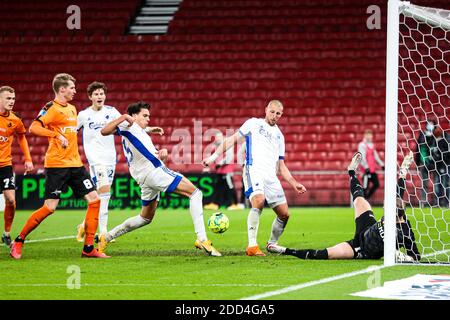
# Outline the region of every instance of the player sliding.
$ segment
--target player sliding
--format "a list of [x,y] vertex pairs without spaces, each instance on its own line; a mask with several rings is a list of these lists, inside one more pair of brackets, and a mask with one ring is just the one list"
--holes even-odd
[[271,236],[266,246],[268,252],[278,252],[277,243],[284,230],[289,218],[288,206],[281,183],[277,176],[278,172],[290,184],[297,194],[306,193],[306,188],[295,179],[291,174],[284,161],[285,153],[284,137],[276,123],[281,118],[283,111],[283,104],[277,100],[273,100],[266,106],[264,119],[251,118],[244,123],[236,133],[225,139],[212,156],[202,161],[203,165],[207,166],[212,163],[223,153],[230,148],[239,140],[246,140],[246,152],[245,167],[243,172],[246,197],[251,201],[251,208],[247,219],[248,233],[248,246],[245,253],[249,256],[265,256],[258,246],[257,235],[260,217],[266,200],[277,216],[273,222]]
[[[348,169],[348,173],[350,177],[350,188],[354,201],[355,219],[356,229],[354,239],[340,243],[332,247],[320,250],[310,249],[293,249],[280,247],[279,253],[295,256],[302,259],[316,259],[320,260],[333,259],[380,259],[384,254],[384,215],[378,222],[374,217],[370,204],[364,197],[364,191],[356,176],[356,170],[363,156],[358,151],[353,157]],[[402,247],[406,249],[406,255],[397,250],[396,254],[398,259],[409,262],[421,260],[420,254],[416,245],[414,233],[406,217],[404,204],[402,199],[405,189],[405,179],[409,167],[414,159],[411,151],[404,159],[400,169],[399,177],[397,187],[397,220],[396,224],[397,242],[397,248]]]
[[197,238],[194,245],[199,249],[203,249],[211,256],[221,256],[220,252],[213,247],[211,241],[207,239],[203,217],[202,192],[198,189],[185,177],[167,168],[163,162],[167,157],[167,150],[163,149],[159,151],[155,148],[150,137],[145,130],[149,122],[151,105],[141,101],[128,106],[126,114],[107,124],[101,131],[102,135],[109,135],[117,132],[122,138],[124,153],[127,159],[130,173],[139,185],[141,189],[142,210],[140,214],[128,219],[105,234],[101,234],[99,238],[99,251],[104,252],[108,243],[120,236],[150,223],[154,216],[158,204],[160,192],[172,192],[190,198],[190,210]]

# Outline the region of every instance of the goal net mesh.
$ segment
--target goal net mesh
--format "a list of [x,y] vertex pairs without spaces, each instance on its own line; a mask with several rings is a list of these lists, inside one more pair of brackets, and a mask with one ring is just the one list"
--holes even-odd
[[403,198],[407,206],[406,214],[415,235],[416,242],[422,258],[420,263],[450,263],[450,211],[449,207],[450,189],[450,155],[449,151],[450,135],[449,125],[450,103],[450,10],[428,8],[407,4],[400,7],[399,47],[398,136],[398,163],[401,164],[404,157],[412,151],[415,158],[406,179],[406,189]]

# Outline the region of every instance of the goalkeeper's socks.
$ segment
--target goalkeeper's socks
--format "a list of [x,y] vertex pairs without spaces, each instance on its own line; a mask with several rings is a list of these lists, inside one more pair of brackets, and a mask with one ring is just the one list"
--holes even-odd
[[289,255],[295,256],[301,259],[323,260],[327,260],[328,258],[328,253],[327,249],[320,250],[310,249],[298,250],[286,248],[286,250],[284,254]]
[[358,179],[354,170],[349,170],[350,182],[350,190],[354,200],[358,197],[364,197],[364,190],[360,184],[359,180]]

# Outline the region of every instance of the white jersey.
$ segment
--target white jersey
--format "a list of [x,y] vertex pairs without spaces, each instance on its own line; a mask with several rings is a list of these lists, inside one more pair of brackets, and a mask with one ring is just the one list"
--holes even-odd
[[263,119],[251,118],[242,125],[239,130],[240,135],[245,137],[246,151],[245,164],[259,171],[276,175],[277,171],[277,165],[279,160],[285,158],[285,144],[284,137],[277,125],[271,126]]
[[126,157],[130,172],[132,176],[138,184],[142,184],[147,176],[149,174],[155,169],[159,167],[166,167],[158,157],[158,152],[153,144],[151,139],[144,129],[140,127],[137,123],[133,123],[130,127],[128,121],[123,121],[118,128],[118,132],[121,136],[124,153]]
[[77,129],[79,130],[83,127],[83,145],[86,156],[90,166],[101,165],[116,165],[116,152],[114,140],[114,135],[103,136],[100,131],[105,125],[121,116],[121,114],[113,107],[104,105],[99,111],[95,111],[91,106],[78,113],[78,122]]

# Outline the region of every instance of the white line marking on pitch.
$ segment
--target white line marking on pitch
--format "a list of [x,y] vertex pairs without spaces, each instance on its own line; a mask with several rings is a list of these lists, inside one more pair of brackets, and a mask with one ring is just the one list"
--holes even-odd
[[[372,266],[365,269],[326,278],[291,286],[277,290],[271,291],[264,293],[247,297],[242,298],[239,300],[256,300],[274,296],[287,293],[309,287],[347,278],[371,272],[385,268],[387,266],[381,265],[379,266]],[[443,250],[437,252],[424,255],[421,257],[425,258],[445,253],[450,252],[450,250]],[[403,265],[416,266],[428,266],[428,264],[420,264],[410,263]],[[430,266],[440,266],[435,264],[430,264]]]
[[42,239],[30,240],[26,240],[26,243],[42,242],[58,240],[71,239],[76,238],[76,236],[63,236],[61,237],[50,238]]
[[[85,283],[87,284],[80,284],[80,286],[87,287],[113,287],[118,286],[155,287],[279,287],[283,285],[269,284],[154,284],[156,283],[148,284],[128,284],[124,283],[120,284],[91,284]],[[63,287],[67,286],[67,284],[0,284],[0,287]]]
[[300,284],[291,286],[277,290],[271,291],[264,293],[247,297],[242,298],[239,300],[256,300],[265,298],[273,296],[287,293],[305,288],[330,282],[351,277],[362,274],[379,270],[386,266],[382,265],[380,266],[374,266],[370,267],[360,270],[352,272],[330,277]]

